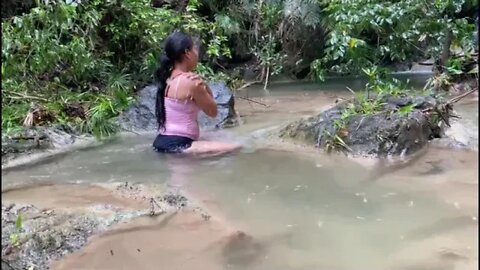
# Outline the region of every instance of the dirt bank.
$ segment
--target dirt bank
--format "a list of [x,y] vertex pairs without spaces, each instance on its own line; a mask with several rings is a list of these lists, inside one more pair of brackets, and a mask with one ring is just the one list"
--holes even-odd
[[72,184],[54,185],[47,184],[32,186],[20,186],[2,190],[2,262],[9,265],[14,269],[46,269],[50,262],[58,259],[83,247],[88,241],[91,236],[107,231],[113,225],[140,217],[150,218],[176,212],[180,209],[186,209],[195,213],[195,217],[202,221],[208,220],[210,216],[200,208],[194,205],[183,195],[166,192],[155,186],[136,185],[127,183],[94,185],[76,185]]
[[142,217],[126,224],[121,224],[113,228],[109,232],[93,237],[90,244],[79,252],[68,256],[64,260],[53,263],[52,269],[116,269],[157,269],[161,264],[168,269],[224,269],[228,264],[229,257],[225,252],[229,245],[238,246],[232,252],[242,253],[246,256],[255,257],[255,251],[249,249],[256,248],[256,244],[250,245],[248,237],[235,233],[217,220],[206,221],[193,211],[184,211],[171,213],[157,217]]

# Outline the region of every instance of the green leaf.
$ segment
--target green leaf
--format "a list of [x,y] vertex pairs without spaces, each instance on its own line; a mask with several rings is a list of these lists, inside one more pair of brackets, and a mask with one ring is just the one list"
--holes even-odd
[[22,229],[22,218],[21,214],[19,214],[16,219],[15,226],[16,230],[19,231]]
[[399,112],[401,115],[405,115],[409,113],[413,112],[413,110],[415,106],[415,104],[409,104],[411,105],[406,105],[399,108]]

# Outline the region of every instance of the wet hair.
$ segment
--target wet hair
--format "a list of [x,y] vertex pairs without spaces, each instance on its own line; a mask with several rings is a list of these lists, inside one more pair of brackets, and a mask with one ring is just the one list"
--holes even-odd
[[191,50],[194,45],[193,39],[187,34],[178,31],[169,35],[165,41],[164,48],[159,60],[159,66],[155,73],[155,77],[158,88],[156,98],[156,106],[155,111],[157,122],[159,129],[164,129],[166,120],[166,115],[164,103],[165,99],[165,93],[167,85],[167,81],[171,74],[175,63],[181,61],[182,56],[186,53],[187,50]]

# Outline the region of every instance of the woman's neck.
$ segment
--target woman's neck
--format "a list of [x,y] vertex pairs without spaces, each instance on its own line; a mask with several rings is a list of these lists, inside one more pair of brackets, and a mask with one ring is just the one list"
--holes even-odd
[[185,73],[192,72],[192,69],[187,66],[186,64],[182,63],[183,64],[178,63],[177,65],[176,63],[172,72],[172,76],[173,75],[176,73]]

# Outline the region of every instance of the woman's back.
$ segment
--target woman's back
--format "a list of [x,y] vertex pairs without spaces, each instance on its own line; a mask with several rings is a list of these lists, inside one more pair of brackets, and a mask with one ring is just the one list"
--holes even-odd
[[169,80],[165,95],[165,108],[166,118],[164,130],[160,130],[160,134],[181,136],[189,138],[193,140],[197,140],[199,136],[199,128],[197,119],[200,108],[195,104],[189,91],[189,84],[186,83],[186,79],[182,76],[184,74],[179,74],[170,80]]
[[202,111],[209,117],[215,118],[218,112],[217,105],[211,90],[202,78],[193,73],[198,63],[198,48],[189,35],[177,31],[168,36],[164,43],[164,48],[159,60],[159,66],[155,73],[155,77],[159,84],[156,99],[156,109],[155,114],[160,131],[152,145],[156,151],[166,153],[176,153],[205,154],[210,155],[231,152],[240,148],[240,146],[219,142],[199,141],[199,128],[197,120],[198,112]]

